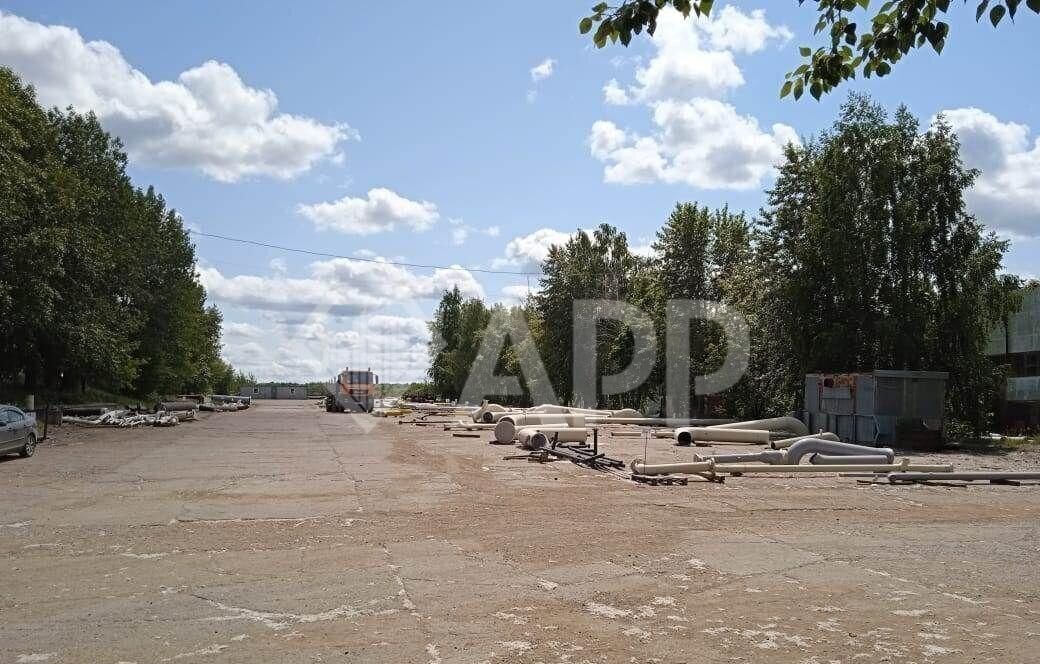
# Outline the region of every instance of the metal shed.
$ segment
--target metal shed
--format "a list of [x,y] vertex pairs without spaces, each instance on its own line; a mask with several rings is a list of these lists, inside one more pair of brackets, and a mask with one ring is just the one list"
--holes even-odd
[[947,372],[877,370],[872,372],[841,374],[810,374],[806,376],[803,419],[811,431],[832,431],[843,441],[863,445],[938,448],[942,442]]

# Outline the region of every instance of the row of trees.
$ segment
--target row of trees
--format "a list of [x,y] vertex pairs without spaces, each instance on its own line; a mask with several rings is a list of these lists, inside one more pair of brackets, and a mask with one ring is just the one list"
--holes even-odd
[[[745,316],[751,331],[750,369],[737,385],[717,396],[691,395],[697,412],[716,410],[732,416],[755,416],[799,409],[806,372],[843,372],[890,368],[950,371],[949,404],[951,416],[981,429],[1001,384],[1002,372],[983,353],[991,328],[1016,308],[1017,278],[999,274],[1006,245],[965,210],[964,194],[978,175],[961,163],[957,138],[941,120],[924,133],[912,114],[901,108],[892,118],[868,98],[851,95],[833,127],[800,147],[790,146],[763,211],[753,220],[725,208],[713,210],[691,203],[678,204],[658,233],[649,259],[631,253],[625,235],[607,224],[552,248],[544,264],[540,291],[516,313],[525,317],[555,393],[567,403],[572,399],[572,302],[577,299],[605,298],[627,300],[652,316],[659,340],[664,340],[665,303],[670,299],[702,299],[725,303]],[[478,300],[464,300],[456,291],[446,293],[431,326],[434,340],[430,378],[437,394],[458,397],[493,310]],[[702,376],[718,368],[726,355],[726,340],[717,326],[703,321],[691,323],[691,372]],[[606,320],[596,332],[600,373],[615,374],[632,360],[632,336],[623,325]],[[651,378],[633,392],[600,399],[600,404],[658,410],[664,395],[666,350],[661,342]],[[503,372],[517,369],[507,350],[499,363]]]
[[27,388],[43,387],[58,390],[81,390],[87,387],[141,395],[210,390],[230,391],[241,377],[219,357],[221,316],[215,307],[206,307],[206,294],[196,278],[194,249],[179,217],[152,188],[135,188],[126,172],[127,159],[119,140],[106,133],[92,114],[41,109],[31,88],[8,69],[0,67],[0,349],[0,382],[23,381]]

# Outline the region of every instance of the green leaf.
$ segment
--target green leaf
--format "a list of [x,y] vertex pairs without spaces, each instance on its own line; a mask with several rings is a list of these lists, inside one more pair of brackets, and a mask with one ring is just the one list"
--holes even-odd
[[1028,8],[1032,10],[1036,13],[1040,14],[1040,0],[1026,0],[1026,4]]
[[868,8],[870,0],[857,0],[857,3],[861,8],[866,9]]
[[793,87],[793,94],[796,101],[803,95],[804,89],[804,84],[802,79],[798,79],[795,83]]
[[989,0],[982,0],[977,7],[976,14],[976,21],[978,22],[981,18],[989,4]]
[[593,26],[593,22],[590,17],[586,17],[581,20],[579,25],[579,29],[581,34],[586,34],[591,30]]
[[792,81],[788,81],[783,84],[780,93],[780,97],[781,99],[787,96],[791,92],[793,85]]
[[808,57],[812,54],[811,48],[807,47],[800,47],[799,51],[801,56],[804,57]]
[[822,87],[819,81],[814,81],[810,87],[810,94],[817,100],[819,100],[822,94]]
[[991,23],[995,28],[1007,12],[1006,8],[1002,5],[995,5],[991,10],[989,16]]

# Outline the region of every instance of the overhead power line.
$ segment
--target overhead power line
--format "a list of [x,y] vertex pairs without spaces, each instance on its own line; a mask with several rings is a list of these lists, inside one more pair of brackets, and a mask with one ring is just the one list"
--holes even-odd
[[289,247],[247,239],[208,233],[187,229],[190,234],[198,236],[245,244],[283,251],[320,257],[341,259],[359,262],[423,269],[464,270],[477,273],[520,276],[541,276],[542,272],[534,272],[512,271],[425,264],[391,261],[381,259],[363,258]]

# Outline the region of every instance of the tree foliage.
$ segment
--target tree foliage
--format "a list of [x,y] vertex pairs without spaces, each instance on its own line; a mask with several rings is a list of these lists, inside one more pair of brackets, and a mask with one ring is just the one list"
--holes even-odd
[[[576,234],[563,245],[553,247],[544,261],[540,292],[525,304],[525,314],[555,393],[563,403],[573,403],[573,301],[594,298],[627,300],[649,314],[657,331],[658,353],[650,379],[630,394],[599,398],[598,406],[637,407],[648,413],[660,412],[666,384],[665,303],[671,299],[700,299],[723,303],[743,315],[751,331],[750,367],[741,382],[717,396],[690,394],[695,413],[748,417],[771,415],[801,409],[806,372],[851,372],[891,369],[949,371],[948,408],[950,418],[980,431],[1000,389],[1000,371],[983,351],[992,328],[1016,308],[1017,278],[999,273],[1008,245],[967,212],[963,198],[978,174],[961,163],[957,138],[941,119],[925,132],[905,108],[890,116],[868,98],[852,95],[833,126],[801,147],[789,147],[766,206],[753,221],[724,207],[715,211],[690,202],[677,205],[657,233],[650,259],[631,253],[624,233],[609,225]],[[633,358],[632,331],[616,321],[604,321],[595,332],[599,375],[619,373]],[[461,296],[447,292],[432,329],[455,342],[450,356],[434,355],[434,368],[447,371],[440,384],[457,385],[451,376],[467,367],[454,361],[460,348],[479,342],[480,333],[452,336],[446,321],[461,319]],[[704,375],[718,369],[729,343],[716,325],[693,320],[690,339],[693,374]]]
[[86,385],[141,395],[199,391],[234,382],[235,372],[219,358],[220,312],[206,305],[204,291],[195,276],[195,252],[179,217],[153,189],[135,189],[126,172],[126,158],[119,140],[106,133],[92,114],[56,110],[44,111],[36,102],[33,90],[6,68],[0,68],[0,348],[0,379],[9,380],[21,376],[27,386],[82,390]]
[[[951,0],[889,0],[878,5],[870,0],[816,0],[817,19],[814,34],[826,33],[830,43],[815,49],[804,45],[799,50],[804,62],[786,75],[780,94],[798,99],[807,91],[816,99],[859,73],[866,77],[887,75],[895,64],[912,50],[928,45],[937,53],[942,53],[951,28],[944,19],[950,11]],[[592,32],[594,45],[601,48],[609,41],[629,45],[633,36],[645,31],[651,36],[655,32],[660,11],[671,6],[685,17],[710,15],[715,0],[626,0],[617,5],[601,2],[592,8],[592,14],[580,20],[579,29],[582,34]],[[1040,0],[974,0],[976,22],[986,19],[995,27],[1006,17],[1013,21],[1023,4],[1035,13],[1040,13]],[[871,12],[872,3],[878,9]]]

